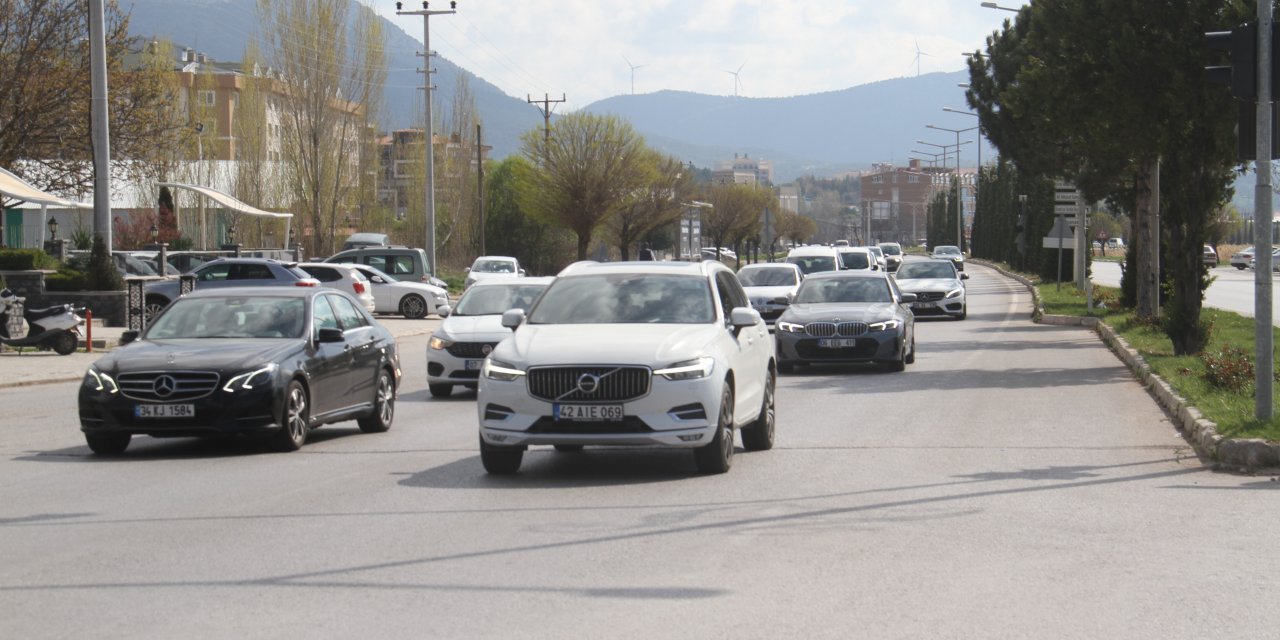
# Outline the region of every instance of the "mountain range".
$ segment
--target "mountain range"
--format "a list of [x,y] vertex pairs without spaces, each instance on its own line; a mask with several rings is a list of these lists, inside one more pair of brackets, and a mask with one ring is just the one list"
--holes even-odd
[[[771,161],[777,182],[784,183],[802,175],[829,176],[883,162],[905,164],[910,150],[933,151],[914,142],[922,138],[937,144],[955,144],[954,133],[926,129],[926,123],[955,130],[974,126],[977,118],[942,112],[942,107],[964,108],[962,91],[957,85],[969,79],[965,71],[891,79],[835,91],[781,98],[756,98],[669,91],[611,97],[582,107],[587,112],[616,115],[629,121],[651,147],[702,167],[743,154]],[[240,60],[257,27],[256,0],[126,0],[121,6],[131,13],[130,30],[134,35],[163,38],[224,61]],[[444,58],[434,58],[437,105],[450,105],[459,74],[466,75],[484,126],[484,142],[493,147],[492,157],[501,158],[519,152],[521,133],[543,126],[542,111]],[[422,125],[420,57],[422,44],[390,21],[383,20],[390,68],[384,90],[385,130]],[[972,154],[974,146],[963,146],[963,154]],[[972,141],[974,131],[961,137]],[[436,111],[437,128],[442,115]]]

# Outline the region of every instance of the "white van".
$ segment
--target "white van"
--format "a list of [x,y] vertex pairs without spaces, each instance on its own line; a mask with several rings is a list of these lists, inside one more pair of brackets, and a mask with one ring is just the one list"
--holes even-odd
[[828,246],[811,245],[792,249],[788,254],[786,262],[796,264],[805,275],[825,271],[835,271],[841,268],[840,258],[836,248]]

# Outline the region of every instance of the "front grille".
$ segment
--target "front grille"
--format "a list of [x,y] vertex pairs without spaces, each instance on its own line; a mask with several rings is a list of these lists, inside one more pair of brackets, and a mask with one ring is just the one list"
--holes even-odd
[[879,342],[874,339],[858,339],[855,346],[851,347],[833,348],[819,347],[815,340],[802,340],[795,345],[797,355],[806,360],[868,360],[874,357],[880,346]]
[[[116,379],[123,395],[132,399],[150,402],[177,402],[194,400],[208,395],[216,389],[219,381],[219,376],[216,372],[202,371],[154,371],[148,372],[121,373]],[[168,377],[162,385],[156,383],[163,377]],[[163,392],[171,387],[170,393]]]
[[[642,397],[649,392],[651,370],[646,367],[589,366],[531,368],[526,376],[530,395],[551,402],[623,402]],[[594,388],[590,385],[594,380]]]
[[445,349],[452,355],[461,358],[485,358],[492,349],[498,343],[490,342],[456,342]]
[[806,332],[810,335],[816,337],[853,337],[865,334],[868,330],[867,324],[860,322],[844,322],[840,323],[828,322],[816,322],[805,325]]
[[931,302],[941,300],[945,296],[945,292],[918,292],[916,294],[918,302]]

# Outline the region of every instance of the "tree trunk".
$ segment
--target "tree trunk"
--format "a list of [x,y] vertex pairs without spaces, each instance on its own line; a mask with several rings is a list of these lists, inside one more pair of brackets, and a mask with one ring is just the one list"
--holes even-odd
[[1135,191],[1136,205],[1132,222],[1138,252],[1135,263],[1136,271],[1134,280],[1135,284],[1136,312],[1139,318],[1155,318],[1159,309],[1158,297],[1159,293],[1159,268],[1152,265],[1158,265],[1156,229],[1156,205],[1152,179],[1156,168],[1156,160],[1152,159],[1139,164],[1135,176]]
[[578,233],[578,260],[586,260],[591,237],[590,233],[582,234],[584,233]]
[[619,244],[620,253],[620,257],[621,261],[630,261],[629,242],[624,242]]

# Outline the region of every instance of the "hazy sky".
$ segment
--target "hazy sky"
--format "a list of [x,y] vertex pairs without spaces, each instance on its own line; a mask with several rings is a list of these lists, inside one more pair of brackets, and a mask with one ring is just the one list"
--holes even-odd
[[[635,65],[635,94],[671,89],[718,95],[734,95],[736,78],[726,71],[738,71],[737,95],[748,97],[778,97],[837,90],[884,79],[914,75],[918,72],[955,71],[964,67],[963,53],[982,48],[986,37],[1015,13],[981,7],[979,0],[459,0],[456,14],[431,17],[431,46],[440,54],[515,97],[565,94],[568,100],[561,110],[578,108],[603,98],[632,92],[630,63]],[[421,41],[422,17],[395,16],[394,0],[362,0]],[[389,66],[416,68],[418,61],[391,60]],[[448,2],[436,0],[429,5],[431,10],[448,9]],[[421,2],[405,1],[405,9],[421,9]],[[1020,7],[1021,1],[1003,1],[1001,6]]]

